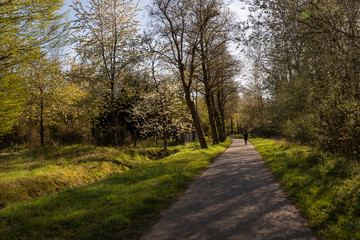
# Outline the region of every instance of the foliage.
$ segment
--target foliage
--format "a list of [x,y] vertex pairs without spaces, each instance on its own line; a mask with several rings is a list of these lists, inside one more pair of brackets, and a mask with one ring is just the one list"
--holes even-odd
[[24,90],[24,77],[23,73],[27,63],[41,57],[55,47],[61,46],[66,43],[65,39],[68,33],[68,24],[62,20],[67,16],[58,12],[63,4],[63,0],[50,0],[45,2],[40,0],[29,1],[27,0],[5,0],[0,3],[0,79],[0,137],[12,132],[15,122],[23,110],[26,97]]
[[137,31],[137,21],[134,19],[138,11],[137,4],[131,0],[127,1],[109,0],[104,1],[100,0],[91,0],[88,7],[84,7],[80,0],[75,0],[73,7],[77,18],[74,22],[74,30],[73,37],[76,44],[75,48],[78,55],[87,74],[83,80],[87,81],[88,88],[98,101],[93,102],[100,104],[95,107],[105,107],[110,110],[111,116],[110,126],[112,134],[112,145],[119,145],[119,136],[120,127],[119,120],[117,116],[117,104],[119,101],[118,97],[123,87],[123,81],[131,66],[140,59],[140,55],[138,46],[139,36],[136,35]]
[[153,35],[159,39],[159,46],[160,50],[156,50],[161,53],[163,58],[177,70],[177,74],[176,79],[178,80],[182,87],[185,99],[192,117],[193,123],[199,139],[202,148],[207,148],[207,144],[201,126],[201,122],[197,113],[194,102],[191,95],[195,77],[195,71],[198,67],[195,61],[196,53],[196,49],[199,43],[200,33],[199,29],[202,24],[195,24],[192,10],[193,2],[186,0],[177,1],[171,0],[154,0],[151,5],[150,14],[153,22],[152,29]]
[[58,45],[67,33],[68,24],[63,22],[64,14],[58,14],[63,4],[63,0],[50,0],[46,2],[39,0],[5,0],[0,3],[0,30],[0,73],[7,72],[11,67],[20,65],[29,60],[35,60],[39,55],[39,50],[43,51],[48,50]]
[[191,13],[195,16],[194,25],[199,26],[199,43],[196,48],[197,56],[196,60],[201,66],[197,73],[197,79],[201,82],[202,93],[205,99],[208,112],[208,118],[210,125],[213,141],[214,145],[215,144],[226,139],[225,126],[225,109],[227,97],[226,89],[233,85],[233,79],[239,70],[238,63],[235,59],[229,52],[230,44],[235,32],[234,15],[229,9],[225,2],[218,0],[204,1],[200,0],[192,3]]
[[255,135],[265,134],[267,126],[266,121],[267,121],[266,110],[266,100],[264,96],[264,87],[261,81],[261,71],[253,69],[252,80],[247,87],[243,87],[241,90],[242,95],[238,104],[238,110],[241,114],[237,117],[241,121],[239,125],[243,132],[245,129]]
[[184,101],[179,90],[182,87],[177,83],[176,78],[170,66],[163,61],[160,54],[155,51],[154,47],[157,43],[150,43],[148,45],[148,55],[143,63],[143,68],[149,75],[144,77],[143,81],[146,83],[147,88],[138,95],[138,100],[131,104],[131,108],[128,110],[129,114],[127,121],[134,125],[140,136],[144,138],[152,136],[155,136],[156,140],[160,137],[163,141],[165,151],[167,147],[167,139],[172,138],[180,137],[184,132],[192,130],[191,120]]
[[256,65],[262,72],[261,80],[266,88],[268,97],[266,111],[268,127],[291,140],[319,146],[324,150],[341,154],[349,158],[358,159],[360,142],[359,127],[360,117],[359,106],[360,102],[359,58],[360,34],[358,26],[359,16],[359,1],[352,0],[340,1],[329,1],[325,0],[313,1],[288,1],[284,0],[274,1],[255,1],[249,0],[252,15],[244,28],[249,30],[244,36],[244,43],[249,47],[251,55]]
[[28,63],[27,67],[24,72],[24,87],[26,91],[26,104],[21,117],[18,118],[17,125],[18,128],[33,127],[39,126],[40,130],[41,144],[44,145],[44,135],[45,127],[59,125],[63,122],[67,122],[69,118],[75,118],[74,109],[74,104],[83,98],[84,94],[82,90],[76,85],[66,80],[61,70],[61,65],[58,59],[54,57],[50,58],[46,58],[44,57]]
[[230,145],[231,140],[229,138],[225,143],[218,145],[209,145],[209,149],[205,150],[201,149],[198,143],[193,143],[180,147],[178,153],[146,165],[135,168],[123,173],[90,185],[66,191],[56,194],[50,194],[34,200],[20,203],[0,210],[0,236],[7,239],[57,239],[61,238],[72,239],[112,239],[116,238],[127,239],[138,238],[160,214],[162,210],[170,205],[171,201],[183,191],[191,180],[201,171],[207,168],[212,160]]
[[360,166],[358,162],[352,161],[321,152],[313,148],[301,146],[282,141],[278,141],[267,139],[260,139],[256,138],[251,140],[269,168],[285,190],[287,195],[297,206],[312,228],[320,239],[334,240],[343,239],[360,239],[360,226]]
[[[19,76],[15,73],[5,74],[4,75],[0,73],[1,82],[0,87],[0,136],[10,133],[13,129],[13,126],[22,112],[25,103],[24,92],[25,94],[24,88],[21,84],[21,80]],[[0,142],[2,141],[1,136],[0,138]]]
[[176,86],[170,82],[163,81],[162,83],[155,83],[154,90],[152,92],[145,94],[141,98],[131,109],[130,120],[131,121],[136,123],[136,127],[142,137],[155,136],[164,139],[164,151],[167,148],[166,139],[173,137],[179,136],[187,130],[191,130],[191,122],[183,102],[176,90]]

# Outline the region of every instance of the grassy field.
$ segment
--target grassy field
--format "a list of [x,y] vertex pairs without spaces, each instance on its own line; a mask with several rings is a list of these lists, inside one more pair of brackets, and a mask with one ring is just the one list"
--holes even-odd
[[[85,145],[74,145],[70,146],[47,146],[43,148],[39,147],[18,147],[4,150],[0,152],[0,208],[2,208],[19,201],[26,200],[52,192],[58,192],[65,189],[77,187],[97,181],[111,175],[151,162],[146,153],[140,154],[134,150],[115,148],[100,147]],[[151,153],[149,147],[141,151],[146,150]]]
[[332,240],[338,240],[342,239],[351,240],[360,239],[360,164],[356,162],[347,161],[343,158],[331,156],[320,152],[309,147],[299,146],[282,141],[268,140],[255,138],[250,140],[254,145],[275,177],[280,183],[286,192],[287,196],[295,203],[312,228],[320,239]]
[[[229,138],[225,143],[218,145],[209,145],[209,149],[203,151],[196,142],[185,146],[177,147],[176,153],[164,158],[150,161],[148,157],[139,156],[138,151],[132,151],[133,155],[139,158],[135,161],[126,161],[126,157],[122,158],[118,156],[132,155],[120,150],[108,149],[104,150],[107,156],[113,156],[111,161],[105,161],[105,163],[122,160],[119,169],[121,173],[87,185],[62,191],[58,193],[50,193],[37,198],[12,204],[0,210],[0,239],[133,239],[138,237],[160,214],[163,209],[169,206],[172,200],[182,192],[190,181],[201,171],[207,168],[212,160],[230,145],[231,141]],[[14,171],[8,170],[8,176],[13,180],[38,176],[35,172],[31,175],[25,171],[21,173],[16,173],[15,168],[19,170],[32,162],[24,157],[14,157],[25,153],[20,150],[11,153],[3,153],[2,157],[16,162],[12,168]],[[45,170],[41,171],[48,175],[52,172],[66,171],[61,169],[62,158],[67,159],[64,149],[60,148],[61,155],[50,149],[44,151],[55,157],[49,158],[44,154],[44,159],[55,159],[52,164],[41,165]],[[86,146],[72,146],[76,149],[90,148],[89,151],[79,151],[76,159],[96,153],[96,147]],[[70,164],[65,164],[66,169],[77,168]],[[154,155],[154,150],[146,150],[148,155]],[[93,168],[102,169],[103,165],[99,165]],[[113,155],[106,151],[115,151]],[[39,156],[36,154],[28,153],[32,156]],[[2,179],[8,179],[3,174]]]

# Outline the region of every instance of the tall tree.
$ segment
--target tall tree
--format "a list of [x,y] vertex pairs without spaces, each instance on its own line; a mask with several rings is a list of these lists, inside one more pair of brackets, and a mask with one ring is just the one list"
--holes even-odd
[[21,118],[19,118],[19,124],[26,124],[30,126],[33,124],[39,128],[40,142],[42,147],[45,143],[45,127],[48,126],[56,125],[59,120],[60,115],[65,113],[70,114],[70,106],[77,100],[81,98],[82,92],[76,85],[72,84],[65,79],[61,70],[61,65],[57,58],[41,58],[29,63],[24,75],[27,81],[25,86],[26,92],[26,105]]
[[355,159],[360,141],[359,126],[360,113],[358,109],[360,99],[359,60],[360,32],[358,26],[360,11],[360,3],[354,0],[338,1],[316,0],[303,1],[299,0],[293,1],[282,0],[274,1],[261,1],[249,1],[254,17],[250,19],[250,25],[252,32],[249,42],[255,53],[257,63],[261,65],[267,76],[263,78],[271,96],[269,109],[274,117],[273,121],[277,123],[279,131],[288,138],[306,143],[316,144],[328,151],[337,152]]
[[[15,69],[7,72],[1,72],[0,75],[1,82],[0,87],[0,136],[6,135],[12,131],[14,124],[21,113],[25,104],[25,90],[23,86],[23,79],[18,73]],[[24,70],[20,66],[18,69]]]
[[216,109],[214,97],[215,89],[221,82],[226,80],[225,75],[221,78],[215,75],[219,72],[225,73],[231,69],[224,69],[225,65],[220,63],[219,59],[223,60],[231,56],[227,53],[227,49],[233,37],[235,27],[234,20],[234,16],[227,6],[224,1],[218,0],[205,1],[200,0],[193,3],[194,7],[193,7],[200,33],[199,44],[197,51],[201,65],[201,70],[200,79],[204,88],[204,94],[207,106],[213,141],[214,144],[218,143],[220,138],[221,141],[225,141],[226,135],[224,129],[223,131],[218,109]]
[[87,65],[88,71],[93,74],[90,84],[97,86],[96,90],[102,100],[102,104],[108,107],[112,115],[111,127],[113,134],[113,145],[119,145],[119,136],[118,138],[119,124],[117,114],[117,110],[118,94],[121,89],[122,80],[130,66],[136,62],[139,58],[137,28],[137,21],[134,19],[138,11],[138,3],[131,0],[126,1],[120,0],[89,0],[89,7],[84,7],[80,0],[73,1],[73,8],[76,12],[76,19],[74,23],[76,46],[75,48],[82,61]]
[[153,19],[153,30],[162,40],[163,47],[167,48],[163,55],[165,59],[177,69],[178,73],[177,79],[178,78],[183,88],[186,102],[190,111],[199,141],[202,148],[207,148],[207,144],[201,127],[200,119],[197,112],[191,95],[195,72],[198,67],[196,60],[196,50],[200,41],[200,33],[199,28],[204,26],[197,23],[192,11],[193,1],[187,0],[176,1],[174,0],[154,0],[150,14]]
[[22,74],[28,62],[36,59],[45,54],[60,43],[64,43],[64,39],[68,32],[68,25],[64,20],[66,14],[60,14],[59,11],[63,4],[63,0],[52,0],[46,1],[36,0],[32,1],[24,0],[6,0],[0,2],[0,78],[1,82],[0,89],[0,136],[10,132],[16,119],[22,111],[25,103],[24,92],[24,78]]
[[48,50],[56,46],[61,40],[62,36],[66,35],[68,24],[63,21],[65,14],[60,14],[60,10],[63,5],[63,0],[51,0],[47,1],[37,0],[30,1],[26,0],[5,0],[0,3],[0,61],[0,72],[7,69],[13,65],[17,65],[30,59],[35,59],[38,54],[42,54],[37,50]]

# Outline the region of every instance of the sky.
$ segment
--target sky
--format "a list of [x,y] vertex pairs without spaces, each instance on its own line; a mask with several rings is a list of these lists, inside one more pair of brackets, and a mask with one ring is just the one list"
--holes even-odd
[[[230,9],[238,14],[239,18],[239,20],[246,20],[248,13],[244,3],[240,2],[240,0],[230,0]],[[138,18],[139,22],[140,20],[140,25],[144,28],[147,22],[147,13],[145,9],[146,7],[150,2],[150,0],[140,0],[139,5],[141,9],[144,9],[139,13]],[[72,6],[72,0],[65,0],[65,4],[62,10],[65,11],[69,10],[69,17],[71,21],[75,18],[74,13],[74,12],[70,7],[71,4]],[[81,0],[84,5],[89,1],[87,0]]]
[[[230,9],[238,15],[238,20],[242,21],[246,20],[249,13],[245,4],[239,0],[224,0],[230,2],[230,6],[229,4]],[[246,57],[237,50],[234,48],[232,53],[240,59],[242,59],[242,62],[244,67],[242,71],[238,77],[237,76],[237,81],[243,83],[247,82],[249,74],[247,70],[245,69],[250,69],[249,63],[246,63],[249,61],[246,61]],[[137,17],[140,24],[140,30],[145,30],[148,20],[148,14],[146,10],[146,6],[152,1],[150,0],[140,0],[139,5],[140,8],[143,9],[138,15]],[[75,19],[75,15],[73,10],[71,9],[70,5],[72,5],[72,0],[65,0],[65,4],[62,10],[64,12],[69,10],[69,16],[70,20],[74,20]],[[89,0],[81,0],[84,6],[86,6]]]

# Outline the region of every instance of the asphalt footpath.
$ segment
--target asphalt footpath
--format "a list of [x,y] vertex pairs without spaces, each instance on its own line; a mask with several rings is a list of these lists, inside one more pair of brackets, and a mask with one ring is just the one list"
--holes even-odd
[[224,240],[228,239],[239,240],[305,240],[316,239],[304,220],[291,202],[287,200],[284,192],[275,180],[250,142],[246,147],[242,139],[233,139],[232,145],[212,164],[210,168],[189,187],[164,214],[160,220],[147,232],[142,236],[141,240]]

